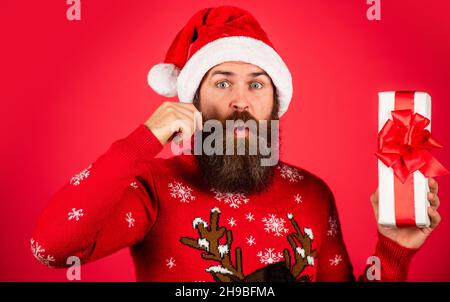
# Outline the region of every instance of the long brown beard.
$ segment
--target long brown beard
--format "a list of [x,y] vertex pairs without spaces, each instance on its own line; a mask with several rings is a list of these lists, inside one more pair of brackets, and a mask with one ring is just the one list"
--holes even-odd
[[[261,159],[267,157],[260,154],[259,147],[255,155],[250,155],[248,138],[247,136],[245,144],[245,155],[238,155],[236,151],[236,138],[234,142],[235,150],[234,155],[220,155],[214,154],[210,155],[202,154],[196,156],[200,169],[204,178],[209,185],[219,191],[223,192],[246,193],[252,193],[262,191],[270,184],[274,170],[274,166],[261,166]],[[235,112],[225,120],[241,120],[245,122],[252,119],[256,121],[257,129],[259,129],[259,123],[247,112]],[[224,154],[226,149],[226,131],[224,131],[222,139]],[[269,120],[278,119],[277,114],[273,112]],[[267,135],[267,143],[269,147],[271,143],[271,135]],[[270,133],[270,120],[267,125],[268,128],[266,133]],[[225,121],[222,121],[223,129],[226,129]],[[257,135],[257,144],[261,138]],[[271,152],[278,152],[278,150],[274,150]]]

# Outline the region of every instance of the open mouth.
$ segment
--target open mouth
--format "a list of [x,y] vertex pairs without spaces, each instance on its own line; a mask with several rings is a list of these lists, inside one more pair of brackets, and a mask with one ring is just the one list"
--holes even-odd
[[241,138],[239,137],[244,137],[244,138],[248,136],[248,128],[242,125],[238,125],[234,127],[234,133],[235,137]]

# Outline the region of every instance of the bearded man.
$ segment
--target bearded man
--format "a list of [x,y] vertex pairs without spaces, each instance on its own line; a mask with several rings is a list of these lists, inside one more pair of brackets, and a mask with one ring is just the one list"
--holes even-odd
[[[126,247],[131,249],[137,281],[356,281],[343,239],[333,193],[323,180],[306,170],[278,161],[278,119],[287,111],[292,95],[292,80],[289,70],[254,17],[248,12],[235,7],[221,6],[203,9],[195,14],[178,34],[169,49],[164,62],[153,67],[148,74],[149,85],[159,94],[170,97],[177,96],[180,102],[164,102],[149,118],[126,137],[113,143],[107,152],[94,161],[88,168],[71,178],[61,190],[55,194],[39,220],[31,240],[32,250],[37,259],[51,267],[65,267],[67,257],[78,256],[83,264],[104,257]],[[382,281],[402,281],[406,279],[411,258],[441,220],[435,208],[439,205],[436,180],[429,180],[431,227],[424,229],[388,229],[378,226],[378,240],[374,254],[379,258],[381,266],[380,276]],[[165,144],[190,140],[203,151],[163,159],[155,157]],[[378,196],[376,191],[371,197],[376,217]],[[223,129],[217,135],[212,126]],[[358,280],[368,280],[365,273]],[[246,127],[251,121],[257,127]]]

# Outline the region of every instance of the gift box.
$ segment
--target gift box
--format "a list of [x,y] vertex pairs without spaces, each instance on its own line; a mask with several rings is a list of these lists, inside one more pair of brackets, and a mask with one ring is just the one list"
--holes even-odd
[[431,135],[431,96],[425,92],[403,91],[390,91],[378,93],[379,100],[378,149],[376,153],[378,160],[378,169],[379,211],[378,223],[387,227],[427,227],[431,224],[427,211],[429,204],[427,195],[429,191],[428,178],[447,174],[448,172],[431,154],[430,149],[434,147],[438,148],[442,147]]

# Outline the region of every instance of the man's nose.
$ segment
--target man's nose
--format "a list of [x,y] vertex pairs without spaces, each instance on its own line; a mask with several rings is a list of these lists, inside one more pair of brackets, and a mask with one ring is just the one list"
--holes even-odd
[[249,107],[249,103],[243,93],[237,93],[233,98],[233,99],[230,103],[230,107],[232,107],[232,109],[239,112],[248,111]]
[[233,102],[233,104],[232,106],[234,110],[239,112],[248,111],[249,106],[247,105],[249,104],[243,101],[236,101],[238,102]]

